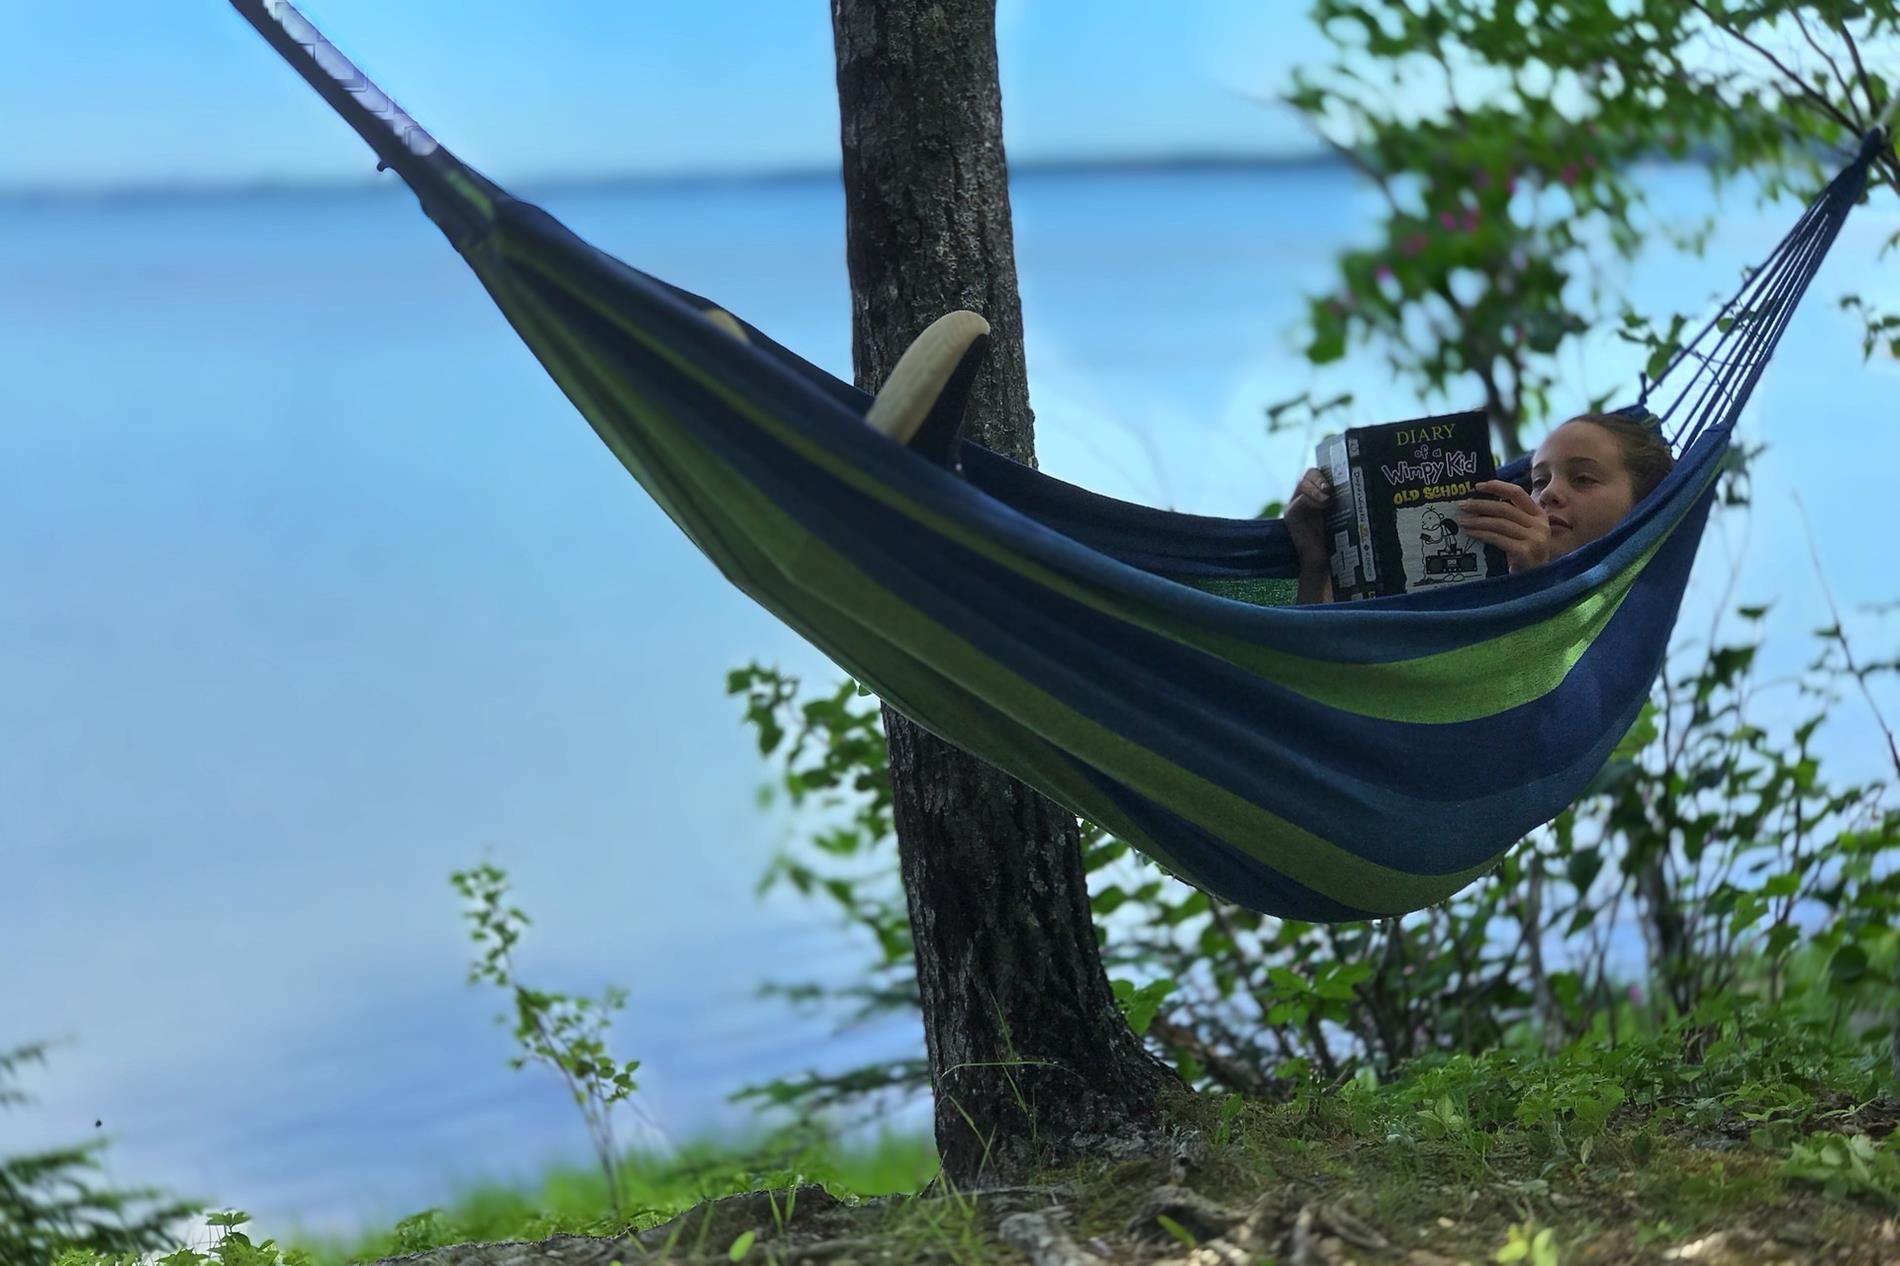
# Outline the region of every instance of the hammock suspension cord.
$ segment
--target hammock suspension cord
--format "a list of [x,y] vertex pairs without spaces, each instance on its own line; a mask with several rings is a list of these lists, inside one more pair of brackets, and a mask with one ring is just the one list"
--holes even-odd
[[[1872,162],[1890,140],[1884,120],[1865,135],[1855,157],[1804,210],[1760,267],[1750,270],[1740,290],[1712,316],[1689,342],[1678,349],[1653,381],[1645,375],[1637,404],[1646,407],[1650,393],[1687,359],[1698,361],[1698,367],[1658,416],[1658,427],[1665,425],[1694,397],[1689,409],[1667,438],[1679,453],[1710,428],[1731,428],[1764,370],[1795,311],[1850,212],[1861,197]],[[1696,349],[1713,330],[1720,334],[1708,352],[1698,353]]]

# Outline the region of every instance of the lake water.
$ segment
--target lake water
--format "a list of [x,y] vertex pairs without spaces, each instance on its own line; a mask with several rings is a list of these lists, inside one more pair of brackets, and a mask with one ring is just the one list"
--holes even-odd
[[[916,1053],[922,1031],[906,1021],[846,1034],[753,995],[762,978],[839,980],[862,959],[824,911],[752,889],[788,825],[754,805],[765,771],[722,686],[726,671],[756,657],[829,685],[837,671],[723,581],[643,495],[545,376],[411,198],[387,186],[357,193],[0,204],[0,819],[0,1042],[64,1040],[21,1084],[37,1102],[0,1113],[0,1155],[108,1134],[108,1179],[249,1209],[263,1233],[388,1221],[441,1199],[452,1176],[529,1173],[554,1155],[589,1161],[581,1120],[548,1070],[509,1071],[500,991],[463,983],[471,949],[447,875],[491,856],[536,924],[517,952],[524,981],[574,993],[629,988],[610,1048],[641,1060],[644,1109],[674,1137],[746,1122],[723,1097],[750,1081]],[[1312,436],[1265,436],[1261,409],[1314,383],[1289,336],[1303,292],[1329,284],[1331,254],[1364,234],[1377,205],[1343,170],[1025,174],[1015,186],[1017,239],[1040,456],[1047,472],[1128,500],[1240,516],[1283,494],[1310,455]],[[1833,302],[1847,288],[1900,307],[1900,272],[1873,262],[1897,215],[1871,206],[1849,226],[1744,423],[1773,446],[1757,475],[1757,514],[1710,532],[1684,630],[1702,631],[1737,556],[1742,599],[1776,599],[1770,672],[1806,662],[1805,630],[1825,623],[1790,493],[1799,490],[1843,607],[1898,597],[1885,485],[1900,462],[1900,376],[1862,365],[1857,330]],[[522,191],[611,253],[722,302],[833,372],[850,377],[841,198],[832,179]],[[1785,231],[1791,212],[1732,198],[1707,257],[1606,272],[1646,309],[1669,312],[1726,288]],[[1357,423],[1470,403],[1416,400],[1364,355],[1318,384],[1358,392]],[[1857,699],[1845,700],[1824,742],[1843,774],[1879,774],[1877,732]],[[1635,356],[1606,336],[1564,364],[1576,401],[1634,378]],[[1649,180],[1658,206],[1686,216],[1709,203],[1698,172],[1658,169]]]

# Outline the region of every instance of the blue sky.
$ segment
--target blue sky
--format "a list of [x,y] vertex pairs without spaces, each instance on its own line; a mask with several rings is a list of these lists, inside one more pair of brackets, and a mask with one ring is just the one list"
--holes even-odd
[[[500,0],[311,0],[298,6],[372,78],[466,161],[504,180],[825,167],[836,164],[838,139],[829,14],[825,0],[549,0],[534,6]],[[0,190],[356,180],[372,174],[364,148],[226,3],[19,5],[0,56],[0,118],[33,120],[0,147]],[[1325,54],[1302,0],[1207,0],[1166,10],[1132,0],[1001,0],[998,21],[1007,142],[1013,160],[1292,153],[1312,148],[1290,111],[1267,102],[1296,64]]]

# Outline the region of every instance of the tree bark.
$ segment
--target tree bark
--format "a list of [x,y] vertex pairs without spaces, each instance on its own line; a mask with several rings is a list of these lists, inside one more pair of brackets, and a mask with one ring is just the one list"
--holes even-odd
[[[885,708],[900,866],[907,895],[936,1110],[935,1133],[944,1175],[958,1185],[1022,1182],[1038,1167],[1081,1158],[1156,1150],[1169,1131],[1165,1101],[1181,1082],[1130,1030],[1114,1001],[1097,951],[1074,814]],[[971,439],[1032,465],[1034,450],[1013,247],[994,35],[994,0],[832,0],[840,111],[856,381],[875,392],[911,341],[932,321],[955,308],[974,310],[991,323],[990,351],[968,406]]]

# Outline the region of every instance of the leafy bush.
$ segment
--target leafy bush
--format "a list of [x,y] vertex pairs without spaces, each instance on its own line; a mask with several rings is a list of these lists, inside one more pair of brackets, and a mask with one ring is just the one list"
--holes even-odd
[[[133,1254],[155,1250],[171,1243],[170,1227],[196,1212],[196,1207],[182,1202],[164,1203],[133,1216],[134,1205],[160,1200],[165,1194],[155,1189],[113,1190],[92,1187],[80,1171],[100,1168],[96,1154],[108,1144],[100,1139],[78,1146],[0,1158],[0,1263],[45,1263],[58,1251],[70,1249],[84,1253]],[[0,1053],[0,1107],[27,1102],[27,1096],[3,1085],[27,1061],[45,1062],[45,1044],[30,1044]]]

